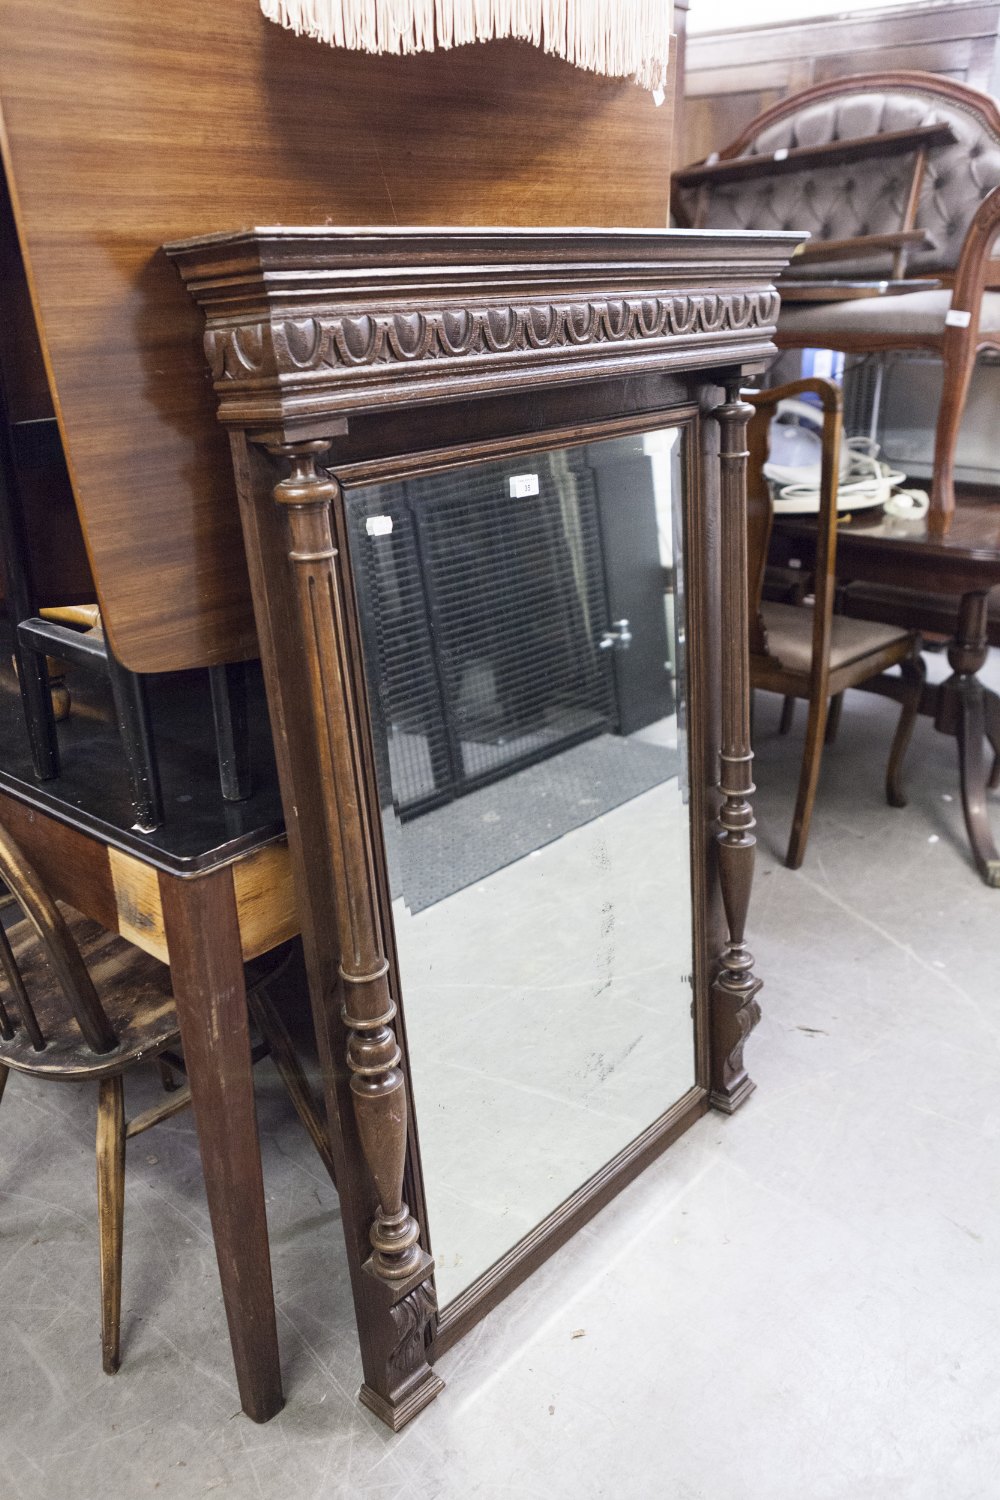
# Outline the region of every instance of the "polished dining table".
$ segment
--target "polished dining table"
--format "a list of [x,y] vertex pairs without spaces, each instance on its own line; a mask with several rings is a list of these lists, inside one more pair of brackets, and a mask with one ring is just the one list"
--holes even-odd
[[[845,585],[845,612],[861,614],[873,604],[872,585],[892,591],[877,597],[877,617],[927,631],[933,628],[948,637],[947,651],[951,674],[943,682],[926,684],[919,711],[932,719],[937,730],[956,739],[963,811],[972,854],[981,877],[988,886],[1000,888],[1000,856],[990,819],[989,792],[1000,784],[1000,696],[978,676],[988,655],[988,613],[991,591],[1000,589],[1000,494],[979,490],[959,495],[951,524],[944,536],[930,532],[925,519],[886,515],[881,508],[845,516],[839,528],[836,566],[838,583]],[[776,518],[769,557],[773,564],[811,567],[815,554],[816,529],[814,517],[785,515]],[[896,697],[896,679],[884,676],[867,685],[869,690]]]

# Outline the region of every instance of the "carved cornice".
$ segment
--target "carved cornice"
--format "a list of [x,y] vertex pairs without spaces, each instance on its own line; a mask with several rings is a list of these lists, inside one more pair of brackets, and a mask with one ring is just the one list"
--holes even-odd
[[665,231],[386,231],[258,230],[167,247],[207,319],[205,347],[224,421],[245,425],[277,420],[286,422],[429,400],[452,399],[550,382],[678,368],[729,368],[771,356],[779,302],[773,283],[800,237]]
[[723,332],[774,331],[779,305],[778,293],[770,287],[759,290],[737,290],[729,293],[697,292],[659,297],[609,298],[582,302],[503,304],[370,314],[362,312],[212,328],[205,334],[205,351],[215,382],[249,380],[269,371],[278,376],[326,368],[352,370],[379,365],[414,365],[426,360],[482,358],[516,352],[571,348],[582,350],[602,345],[695,337]]

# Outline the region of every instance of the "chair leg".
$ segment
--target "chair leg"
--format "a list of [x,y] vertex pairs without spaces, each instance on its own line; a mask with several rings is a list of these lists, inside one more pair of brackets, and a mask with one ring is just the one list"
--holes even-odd
[[796,700],[791,696],[786,696],[783,701],[779,726],[779,734],[783,736],[789,733],[793,725]]
[[2,1099],[10,1071],[6,1066],[0,1065],[0,1101]]
[[901,663],[901,672],[906,691],[902,704],[900,717],[891,747],[886,776],[886,795],[889,805],[898,808],[906,807],[907,800],[902,785],[903,764],[919,712],[921,698],[925,682],[926,670],[919,648],[913,656]]
[[102,1353],[104,1373],[113,1374],[119,1369],[125,1154],[124,1082],[119,1074],[100,1081],[99,1090],[96,1143],[98,1204],[102,1301]]
[[144,677],[125,668],[107,645],[107,664],[119,735],[125,760],[136,828],[144,832],[153,832],[163,824],[164,818],[161,787]]
[[942,393],[936,426],[928,525],[932,533],[939,533],[947,529],[954,509],[954,464],[960,426],[975,359],[975,342],[970,336],[971,331],[955,327],[946,329],[942,350],[943,378]]
[[247,997],[251,1015],[265,1042],[300,1121],[310,1138],[335,1186],[336,1182],[335,1167],[321,1110],[297,1055],[291,1036],[264,983],[248,990]]
[[826,745],[832,745],[835,741],[838,733],[843,704],[844,693],[840,693],[831,698],[829,705],[825,741]]
[[828,711],[828,700],[823,696],[810,699],[802,766],[791,834],[785,861],[787,868],[796,869],[801,866],[805,852],[818,782]]

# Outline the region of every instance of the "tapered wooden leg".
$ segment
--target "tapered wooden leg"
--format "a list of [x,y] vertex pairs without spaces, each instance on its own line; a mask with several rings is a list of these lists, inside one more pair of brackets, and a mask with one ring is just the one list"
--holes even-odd
[[790,695],[784,697],[779,724],[779,734],[785,736],[790,732],[793,725],[796,699]]
[[954,464],[960,426],[975,359],[975,328],[964,329],[952,327],[946,329],[942,348],[943,378],[942,393],[936,428],[928,528],[933,535],[947,532],[954,510]]
[[825,696],[810,698],[805,743],[797,797],[790,838],[785,861],[786,867],[797,870],[803,861],[814,805],[822,757],[828,709],[828,702]]
[[826,745],[831,745],[835,742],[839,728],[843,706],[844,694],[840,693],[833,696],[830,700],[828,708],[825,741]]
[[10,1071],[7,1067],[0,1065],[0,1101],[2,1099]]
[[244,1411],[255,1421],[265,1422],[283,1406],[265,1207],[254,1095],[246,991],[232,870],[226,866],[198,879],[182,879],[160,873],[159,884],[175,1001],[193,1105],[207,1195],[240,1395]]
[[901,663],[901,672],[906,692],[896,730],[891,747],[886,776],[886,795],[889,805],[898,808],[905,807],[907,802],[902,783],[903,765],[918,715],[927,672],[919,649],[913,657]]
[[124,1078],[119,1074],[102,1080],[99,1086],[96,1139],[98,1208],[100,1243],[100,1264],[102,1303],[102,1346],[103,1368],[108,1375],[118,1372],[120,1360],[120,1327],[125,1170]]

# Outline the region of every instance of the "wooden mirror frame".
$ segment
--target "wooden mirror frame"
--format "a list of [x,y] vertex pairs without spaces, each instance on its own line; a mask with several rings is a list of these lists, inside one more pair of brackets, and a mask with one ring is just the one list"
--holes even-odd
[[[749,721],[745,520],[746,406],[738,386],[773,356],[778,300],[773,284],[802,235],[655,231],[262,229],[200,239],[166,247],[207,319],[205,346],[232,451],[326,1091],[326,1103],[364,1368],[363,1403],[397,1431],[442,1389],[428,1360],[453,1342],[709,1107],[732,1113],[754,1088],[744,1069],[743,1046],[759,1015],[752,961],[744,940],[754,849]],[[695,1087],[446,1309],[437,1311],[415,1121],[407,1107],[407,1060],[364,674],[342,499],[345,485],[680,422],[686,430],[685,491],[697,1052]]]

